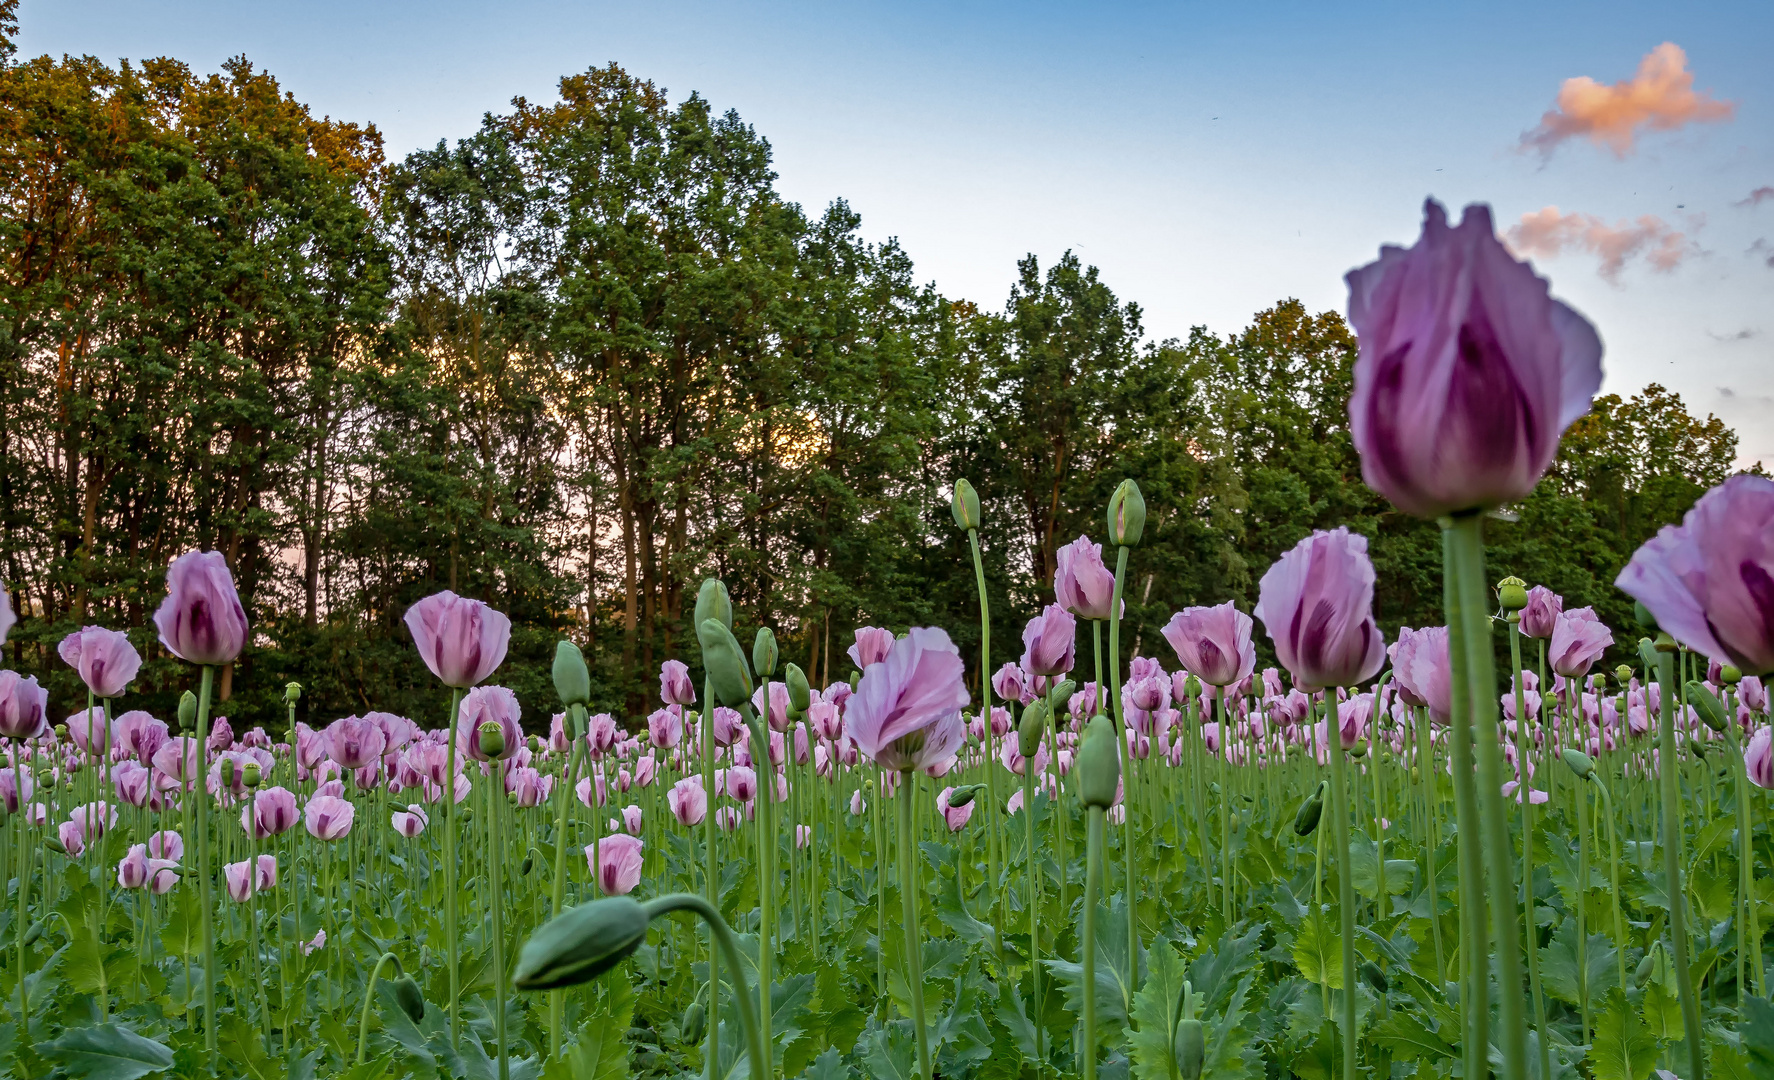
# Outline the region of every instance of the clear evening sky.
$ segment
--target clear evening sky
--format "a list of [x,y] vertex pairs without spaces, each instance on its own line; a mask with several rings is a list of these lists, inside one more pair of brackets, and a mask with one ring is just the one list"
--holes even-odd
[[1386,4],[630,3],[191,0],[23,0],[20,53],[90,54],[111,62],[170,54],[204,73],[242,52],[319,113],[379,125],[391,156],[465,135],[516,95],[548,102],[559,76],[614,61],[681,98],[693,91],[750,122],[774,145],[781,192],[813,210],[847,198],[871,238],[899,237],[918,269],[947,295],[1001,307],[1019,258],[1032,251],[1045,265],[1070,248],[1143,309],[1149,336],[1184,336],[1196,324],[1231,333],[1275,300],[1296,295],[1314,309],[1344,309],[1343,272],[1416,235],[1423,197],[1492,204],[1499,229],[1603,335],[1608,391],[1628,394],[1659,381],[1740,431],[1742,460],[1774,464],[1774,9],[1764,3]]

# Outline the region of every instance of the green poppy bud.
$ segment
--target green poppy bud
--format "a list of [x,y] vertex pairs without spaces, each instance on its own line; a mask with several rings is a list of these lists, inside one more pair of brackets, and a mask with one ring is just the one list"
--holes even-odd
[[1118,485],[1109,502],[1107,512],[1107,528],[1110,541],[1118,546],[1133,547],[1138,545],[1142,537],[1146,514],[1146,506],[1137,483],[1131,479],[1125,479]]
[[64,743],[68,740],[68,728],[66,722],[55,724],[53,727],[56,737],[57,742]]
[[1658,666],[1657,650],[1651,638],[1640,638],[1638,645],[1638,651],[1641,662],[1654,673]]
[[420,1023],[425,1015],[426,1007],[423,995],[417,983],[411,975],[403,974],[391,982],[391,987],[393,996],[397,1004],[414,1024]]
[[1024,708],[1018,722],[1017,736],[1019,753],[1025,758],[1032,758],[1038,750],[1048,722],[1050,711],[1045,698],[1037,700]]
[[539,756],[542,751],[542,741],[539,735],[532,734],[528,738],[527,743],[532,756]]
[[1498,583],[1497,590],[1500,607],[1507,612],[1518,612],[1527,606],[1528,600],[1526,582],[1517,577],[1509,576]]
[[702,653],[703,665],[710,685],[718,704],[735,707],[750,701],[754,688],[751,673],[737,641],[728,627],[717,619],[709,618],[698,623],[698,638]]
[[773,632],[768,627],[760,627],[756,634],[752,651],[753,670],[757,678],[767,680],[775,674],[779,656],[778,646]]
[[1729,664],[1721,666],[1720,681],[1724,686],[1736,686],[1744,676],[1739,668]]
[[1198,677],[1190,673],[1184,680],[1184,690],[1186,699],[1192,700],[1199,699],[1202,687]]
[[29,927],[25,935],[25,942],[27,946],[33,945],[46,933],[46,923],[42,920],[35,920]]
[[1047,697],[1053,701],[1067,701],[1076,690],[1077,684],[1075,680],[1069,679],[1064,679],[1055,686]]
[[488,721],[481,724],[478,730],[478,743],[481,754],[489,759],[496,760],[503,758],[506,749],[504,731],[502,725],[496,721]]
[[242,768],[242,782],[244,787],[250,790],[256,789],[261,782],[262,768],[259,762],[255,760],[248,760]]
[[1707,754],[1707,749],[1705,745],[1696,739],[1690,737],[1688,740],[1688,749],[1692,756],[1698,760],[1704,760]]
[[984,789],[984,785],[972,784],[954,788],[949,795],[948,804],[949,808],[960,808],[969,805],[978,795]]
[[700,1000],[694,1002],[686,1009],[680,1024],[680,1035],[683,1044],[692,1045],[701,1042],[706,1030],[706,1012]]
[[792,718],[797,719],[803,717],[811,702],[811,693],[805,672],[796,664],[790,663],[785,666],[784,679],[788,694],[789,711]]
[[1109,808],[1114,803],[1120,779],[1120,762],[1113,727],[1105,716],[1098,714],[1088,722],[1077,756],[1076,764],[1081,802],[1087,807]]
[[563,706],[584,705],[589,703],[591,690],[590,673],[582,652],[578,646],[567,640],[557,641],[552,670],[553,681],[558,696]]
[[[601,899],[572,908],[540,927],[522,947],[512,982],[518,990],[539,991],[582,984],[609,970],[633,953],[645,940],[650,920],[645,908],[635,899],[626,896]],[[706,623],[720,624],[711,618]]]
[[1365,758],[1369,751],[1369,744],[1366,740],[1358,742],[1348,750],[1350,757],[1357,759]]
[[292,681],[286,684],[284,692],[284,701],[286,705],[293,705],[300,699],[302,692],[302,685],[298,682]]
[[1366,961],[1361,965],[1360,973],[1365,981],[1376,991],[1383,994],[1387,992],[1389,984],[1383,971],[1374,961]]
[[1699,717],[1706,726],[1716,732],[1724,732],[1727,720],[1724,705],[1714,693],[1702,682],[1690,680],[1686,685],[1688,703],[1694,708]]
[[957,526],[965,530],[975,530],[980,527],[981,515],[979,498],[971,484],[964,478],[956,481],[954,486],[951,505],[952,515]]
[[47,837],[45,840],[45,846],[50,850],[62,855],[68,855],[67,850],[57,837]]
[[1327,787],[1326,781],[1320,781],[1316,788],[1302,803],[1297,812],[1293,827],[1296,834],[1303,837],[1311,835],[1317,828],[1322,817],[1324,798]]
[[534,852],[527,852],[524,858],[520,864],[520,876],[526,876],[532,871],[534,864]]
[[1580,779],[1588,780],[1594,774],[1594,764],[1592,759],[1583,751],[1568,747],[1561,752],[1561,757],[1574,774]]
[[221,784],[224,789],[233,789],[236,772],[236,765],[233,758],[224,757],[220,762],[219,769]]
[[1180,1080],[1200,1080],[1205,1062],[1205,1035],[1203,1022],[1191,1017],[1178,1021],[1173,1044],[1173,1050]]
[[715,619],[731,631],[733,619],[732,604],[726,586],[720,580],[711,578],[704,581],[699,590],[694,612],[694,621],[697,626],[710,619]]
[[192,731],[195,727],[198,704],[197,698],[195,694],[188,690],[181,695],[178,707],[177,714],[180,729],[187,732]]

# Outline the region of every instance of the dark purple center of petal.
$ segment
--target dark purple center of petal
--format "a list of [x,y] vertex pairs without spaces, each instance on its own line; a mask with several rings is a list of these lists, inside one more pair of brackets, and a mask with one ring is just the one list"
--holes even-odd
[[1449,388],[1448,413],[1461,421],[1468,439],[1460,448],[1476,471],[1509,470],[1522,443],[1531,450],[1539,445],[1537,425],[1482,304],[1476,299],[1459,331],[1457,361]]
[[1757,650],[1758,656],[1743,655],[1741,659],[1759,661],[1763,659],[1770,643],[1774,641],[1774,579],[1763,566],[1753,560],[1745,560],[1740,563],[1739,574],[1749,598],[1758,611],[1761,622],[1761,641],[1755,643],[1743,642],[1738,651],[1747,653],[1749,649]]

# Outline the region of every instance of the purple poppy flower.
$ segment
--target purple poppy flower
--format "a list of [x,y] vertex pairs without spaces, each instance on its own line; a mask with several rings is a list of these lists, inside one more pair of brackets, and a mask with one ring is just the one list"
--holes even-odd
[[168,595],[153,616],[161,641],[170,653],[188,662],[203,665],[223,665],[236,659],[246,643],[248,623],[227,564],[220,551],[189,552],[174,561],[167,572]]
[[1184,667],[1205,683],[1216,686],[1227,686],[1238,682],[1254,672],[1255,652],[1252,637],[1253,622],[1249,616],[1237,610],[1232,601],[1211,607],[1190,607],[1174,614],[1161,632],[1175,651]]
[[1552,668],[1557,674],[1566,678],[1575,678],[1585,675],[1613,642],[1612,632],[1600,621],[1593,608],[1585,607],[1562,612],[1559,616],[1549,644],[1548,659]]
[[693,704],[697,700],[694,684],[690,677],[688,667],[681,661],[673,659],[663,662],[660,674],[660,692],[662,701],[669,705],[684,705]]
[[1555,457],[1561,433],[1588,410],[1601,381],[1601,343],[1593,327],[1569,307],[1551,298],[1547,282],[1510,254],[1497,237],[1488,206],[1468,205],[1458,227],[1449,227],[1444,207],[1429,199],[1421,238],[1410,250],[1385,245],[1377,261],[1348,273],[1349,320],[1359,336],[1359,351],[1349,409],[1352,433],[1367,484],[1405,512],[1424,518],[1516,501],[1529,494]]
[[345,770],[361,769],[379,760],[386,748],[386,736],[382,728],[372,721],[351,716],[334,721],[326,730],[324,736],[330,757]]
[[847,731],[863,753],[887,770],[929,769],[952,761],[966,734],[960,712],[970,701],[963,679],[963,664],[947,633],[937,628],[913,628],[906,637],[896,640],[886,660],[867,669],[846,709]]
[[1690,509],[1679,526],[1666,526],[1640,548],[1614,583],[1649,609],[1661,628],[1681,644],[1707,657],[1728,661],[1750,676],[1774,672],[1774,479],[1739,473],[1705,494]]
[[859,670],[865,670],[870,666],[885,659],[892,647],[895,639],[891,630],[863,625],[855,630],[855,643],[846,651]]
[[1041,614],[1031,619],[1022,634],[1025,648],[1020,664],[1024,671],[1037,676],[1050,676],[1063,674],[1073,669],[1076,634],[1076,622],[1073,615],[1059,604],[1052,604],[1044,608]]
[[0,738],[15,739],[29,739],[39,737],[48,730],[46,718],[48,691],[38,685],[36,678],[21,676],[10,670],[0,671]]
[[1053,584],[1057,603],[1078,618],[1104,620],[1112,616],[1114,576],[1103,564],[1100,545],[1089,540],[1087,536],[1081,536],[1056,552],[1056,567]]
[[119,696],[138,673],[142,658],[124,633],[95,626],[88,626],[65,637],[57,648],[61,659],[75,669],[91,693],[98,698],[113,698]]
[[490,760],[480,748],[479,729],[486,722],[496,722],[501,727],[504,740],[504,752],[501,758],[510,758],[524,744],[520,722],[521,709],[513,691],[501,686],[476,686],[463,696],[460,706],[457,732],[458,752],[480,761]]
[[1297,686],[1306,689],[1353,686],[1376,674],[1385,659],[1384,642],[1372,615],[1375,574],[1367,553],[1367,539],[1340,526],[1336,531],[1316,531],[1283,555],[1262,577],[1254,616],[1262,621],[1275,646],[1277,657]]
[[508,617],[480,601],[461,597],[446,590],[420,600],[408,609],[404,619],[412,634],[421,657],[435,676],[446,685],[457,688],[472,687],[485,680],[504,660],[508,649],[511,625]]
[[1397,642],[1390,649],[1395,676],[1394,683],[1402,700],[1414,707],[1427,707],[1435,721],[1445,724],[1451,719],[1452,675],[1447,627],[1434,627],[1417,630],[1401,626]]
[[1527,605],[1521,610],[1519,628],[1521,633],[1530,638],[1546,640],[1551,638],[1557,623],[1557,619],[1563,608],[1563,598],[1544,586],[1536,585],[1527,591]]

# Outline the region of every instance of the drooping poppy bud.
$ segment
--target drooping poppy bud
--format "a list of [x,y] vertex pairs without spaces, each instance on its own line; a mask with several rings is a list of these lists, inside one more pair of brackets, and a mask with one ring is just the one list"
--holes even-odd
[[1203,1070],[1205,1059],[1205,1036],[1203,1023],[1195,1017],[1186,1017],[1178,1021],[1173,1046],[1173,1050],[1180,1080],[1199,1080]]
[[718,703],[731,707],[738,707],[750,701],[754,690],[751,674],[737,641],[727,625],[714,617],[698,622],[698,639],[702,651],[703,665]]
[[1691,680],[1686,685],[1688,704],[1693,707],[1701,720],[1707,727],[1716,732],[1724,732],[1726,724],[1726,714],[1722,701],[1703,683]]
[[426,1007],[422,991],[411,975],[404,973],[393,981],[391,989],[395,1001],[413,1023],[418,1024],[424,1019]]
[[694,1045],[700,1042],[706,1030],[706,1012],[701,1001],[697,999],[686,1010],[680,1023],[680,1036],[685,1045]]
[[722,581],[711,578],[704,581],[699,590],[694,612],[695,624],[699,627],[705,620],[714,619],[731,631],[733,618],[733,610],[728,590]]
[[1034,757],[1038,750],[1049,719],[1050,709],[1044,697],[1025,707],[1019,720],[1017,735],[1019,753],[1026,759]]
[[951,506],[952,515],[957,526],[965,530],[977,530],[980,526],[981,520],[980,503],[977,493],[968,480],[963,478],[956,481],[953,490]]
[[554,686],[562,705],[568,707],[588,704],[591,692],[590,673],[582,652],[576,644],[562,639],[557,644],[553,661],[552,672]]
[[514,988],[526,991],[546,990],[583,984],[609,970],[633,953],[645,940],[650,920],[644,906],[627,896],[615,896],[577,906],[552,919],[535,932],[522,947],[513,978]]
[[1592,759],[1585,753],[1574,748],[1566,748],[1561,752],[1561,756],[1565,763],[1578,778],[1586,780],[1594,774],[1594,764]]
[[1322,781],[1303,802],[1297,812],[1293,827],[1297,835],[1304,837],[1312,834],[1317,828],[1322,816],[1326,782]]
[[785,666],[784,682],[788,693],[788,710],[790,719],[798,721],[804,717],[811,702],[811,692],[805,673],[797,664],[790,663]]
[[1109,502],[1107,512],[1107,529],[1110,542],[1121,547],[1136,547],[1141,541],[1146,514],[1146,508],[1142,493],[1134,479],[1124,479],[1116,488]]

